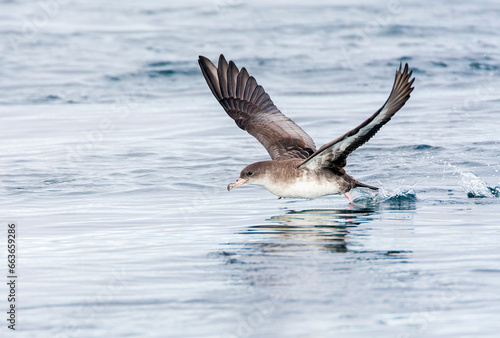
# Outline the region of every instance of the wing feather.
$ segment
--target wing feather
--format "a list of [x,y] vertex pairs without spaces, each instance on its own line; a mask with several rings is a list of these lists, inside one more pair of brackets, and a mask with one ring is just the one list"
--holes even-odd
[[237,78],[237,82],[236,97],[243,97],[245,91],[246,85],[247,81],[248,83],[249,75],[246,69],[243,67],[239,73]]
[[251,96],[257,85],[255,78],[252,76],[250,76],[249,79],[246,84],[243,99],[250,102]]
[[231,61],[230,60],[229,66],[227,78],[228,78],[228,84],[227,82],[228,90],[228,97],[234,97],[236,94],[237,79],[239,72],[239,71],[235,64]]
[[222,98],[227,98],[228,96],[228,78],[227,73],[228,69],[228,65],[227,61],[223,58],[219,58],[217,73],[219,82],[219,87],[221,92]]

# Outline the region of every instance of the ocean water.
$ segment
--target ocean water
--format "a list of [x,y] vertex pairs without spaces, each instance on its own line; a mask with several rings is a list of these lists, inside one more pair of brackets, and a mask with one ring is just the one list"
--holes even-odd
[[[0,2],[0,123],[2,127],[0,174],[2,228],[14,220],[18,226],[18,266],[17,333],[6,328],[7,286],[1,283],[2,336],[44,337],[497,337],[500,330],[500,160],[499,155],[500,89],[500,6],[497,1],[380,1],[249,2],[237,0],[171,2],[154,0],[107,3],[96,1],[9,1]],[[347,171],[363,182],[381,187],[378,193],[359,189],[352,192],[357,206],[351,207],[342,195],[309,200],[278,199],[261,187],[243,187],[227,192],[226,187],[247,164],[269,158],[263,147],[249,135],[238,129],[212,96],[196,63],[200,53],[215,61],[220,53],[248,70],[267,91],[278,107],[311,135],[318,147],[356,126],[386,102],[399,62],[407,62],[415,73],[415,89],[406,105],[373,139],[349,157]],[[6,247],[1,256],[6,270]]]

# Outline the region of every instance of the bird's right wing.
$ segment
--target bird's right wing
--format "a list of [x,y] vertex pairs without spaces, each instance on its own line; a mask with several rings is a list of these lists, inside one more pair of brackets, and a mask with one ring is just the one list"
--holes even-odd
[[414,78],[410,80],[412,72],[408,72],[408,64],[405,64],[404,71],[401,66],[396,72],[395,79],[391,93],[388,99],[382,107],[373,115],[357,127],[338,138],[324,145],[317,151],[303,162],[299,167],[312,169],[334,167],[345,167],[347,156],[374,136],[381,127],[389,121],[392,117],[405,103],[410,97],[413,87]]

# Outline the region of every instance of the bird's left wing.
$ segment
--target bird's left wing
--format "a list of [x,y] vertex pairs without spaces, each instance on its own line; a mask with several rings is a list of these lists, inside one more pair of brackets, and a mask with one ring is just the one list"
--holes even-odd
[[257,139],[266,149],[273,160],[300,159],[306,159],[316,151],[315,144],[308,134],[290,119],[280,112],[262,86],[258,85],[254,77],[249,75],[244,67],[240,72],[232,60],[228,63],[223,55],[219,56],[218,69],[208,58],[199,56],[199,64],[206,81],[215,97],[229,115],[236,123],[238,127],[246,131]]

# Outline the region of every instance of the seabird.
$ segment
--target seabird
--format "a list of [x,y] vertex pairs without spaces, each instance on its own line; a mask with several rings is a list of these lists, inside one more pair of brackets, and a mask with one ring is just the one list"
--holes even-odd
[[309,199],[332,194],[344,194],[352,205],[353,201],[349,193],[353,189],[359,187],[377,190],[378,188],[360,182],[346,173],[344,169],[348,155],[369,140],[408,100],[413,89],[414,78],[410,79],[412,74],[406,63],[403,70],[401,64],[396,72],[395,79],[389,98],[378,111],[354,129],[317,149],[311,137],[301,128],[290,119],[280,112],[262,86],[258,85],[254,77],[249,75],[245,68],[239,70],[233,61],[227,62],[223,55],[220,55],[217,68],[207,57],[199,56],[199,64],[206,81],[213,94],[229,116],[236,122],[237,126],[255,137],[267,150],[272,160],[262,161],[251,164],[244,168],[236,182],[228,185],[228,191],[239,186],[252,184],[264,186],[267,190],[280,197]]

